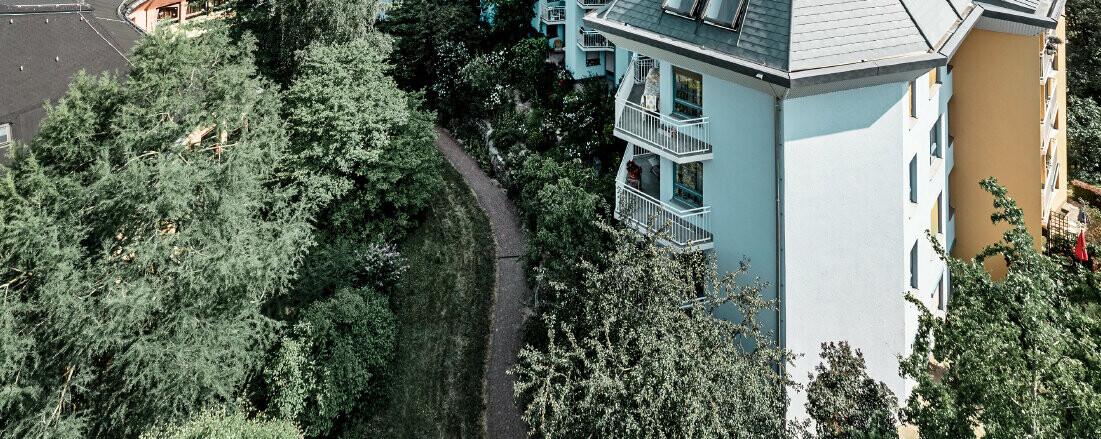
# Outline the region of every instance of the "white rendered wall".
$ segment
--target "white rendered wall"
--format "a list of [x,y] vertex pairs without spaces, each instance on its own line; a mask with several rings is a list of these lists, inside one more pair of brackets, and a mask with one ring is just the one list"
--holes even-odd
[[[871,377],[883,381],[902,399],[908,394],[909,386],[899,375],[897,355],[908,355],[916,328],[916,313],[904,298],[909,289],[909,250],[919,237],[919,287],[929,292],[936,285],[932,277],[943,275],[943,262],[930,259],[932,247],[922,237],[929,226],[932,203],[944,189],[943,166],[930,172],[928,139],[941,99],[930,100],[922,78],[918,78],[918,118],[914,120],[907,114],[906,83],[889,84],[784,101],[784,323],[786,347],[801,356],[789,370],[793,379],[804,384],[819,361],[820,343],[845,340],[864,353]],[[918,204],[909,202],[909,162],[916,153],[918,157]],[[793,393],[789,417],[805,417],[805,392]]]

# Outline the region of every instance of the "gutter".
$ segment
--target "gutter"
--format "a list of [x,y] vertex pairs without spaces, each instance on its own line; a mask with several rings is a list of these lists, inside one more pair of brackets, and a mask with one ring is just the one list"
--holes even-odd
[[138,4],[145,2],[149,0],[122,0],[118,7],[116,9],[116,14],[120,20],[124,22],[137,31],[140,35],[144,35],[148,33],[145,29],[143,29],[128,19],[128,15],[134,8]]

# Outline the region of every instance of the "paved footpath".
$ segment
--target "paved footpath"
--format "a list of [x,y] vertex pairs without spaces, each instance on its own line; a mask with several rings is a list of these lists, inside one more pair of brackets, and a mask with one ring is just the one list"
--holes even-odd
[[461,148],[447,130],[437,127],[438,136],[436,145],[473,191],[491,223],[495,239],[497,256],[497,289],[494,302],[491,329],[490,354],[486,384],[486,418],[488,439],[510,439],[527,437],[527,429],[513,400],[513,377],[505,372],[516,364],[520,345],[519,330],[525,314],[525,301],[531,296],[519,258],[524,254],[526,241],[517,209],[508,197],[504,189],[495,184]]

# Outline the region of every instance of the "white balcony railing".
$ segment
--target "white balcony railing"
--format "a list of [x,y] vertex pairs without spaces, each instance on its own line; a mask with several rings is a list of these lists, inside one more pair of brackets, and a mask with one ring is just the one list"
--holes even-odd
[[663,202],[621,182],[617,182],[615,216],[642,233],[658,232],[665,235],[665,240],[678,247],[683,248],[691,246],[702,249],[710,248],[713,244],[713,235],[711,231],[711,210],[709,206],[683,210]]
[[633,76],[635,83],[641,83],[645,81],[650,69],[652,68],[659,67],[658,61],[652,58],[640,55],[636,55],[632,60],[629,69],[629,73]]
[[1042,122],[1042,142],[1047,143],[1057,132],[1054,127],[1056,118],[1058,113],[1059,103],[1058,95],[1057,91],[1053,91],[1050,97],[1046,101],[1046,106],[1044,118]]
[[582,28],[579,33],[577,41],[578,47],[585,51],[604,50],[614,50],[614,45],[603,35],[596,31],[588,30]]
[[712,154],[712,146],[710,142],[710,126],[708,117],[685,119],[659,113],[631,101],[631,95],[636,86],[642,87],[643,81],[638,81],[639,60],[636,56],[632,61],[616,95],[615,135],[679,163],[689,161],[696,161],[709,158],[704,156]]
[[593,9],[601,7],[607,4],[609,0],[576,0],[579,6],[584,9]]
[[1057,72],[1056,63],[1056,54],[1049,53],[1045,50],[1042,54],[1042,73],[1041,82],[1045,81],[1049,78],[1053,77]]
[[565,23],[566,17],[566,6],[553,6],[544,4],[541,13],[541,18],[544,23],[549,24],[561,24]]

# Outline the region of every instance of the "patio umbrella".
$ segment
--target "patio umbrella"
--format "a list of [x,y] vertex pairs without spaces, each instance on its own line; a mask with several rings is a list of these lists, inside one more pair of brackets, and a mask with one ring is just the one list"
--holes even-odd
[[1084,231],[1081,231],[1079,235],[1077,243],[1075,248],[1074,255],[1076,258],[1082,261],[1087,261],[1089,258],[1086,248],[1085,241],[1085,236]]

